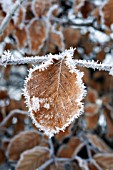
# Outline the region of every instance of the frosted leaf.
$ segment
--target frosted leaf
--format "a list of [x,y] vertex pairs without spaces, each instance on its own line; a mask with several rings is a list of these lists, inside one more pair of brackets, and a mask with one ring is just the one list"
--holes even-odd
[[63,55],[62,59],[52,61],[52,58],[46,62],[40,65],[35,67],[32,69],[30,69],[28,77],[25,81],[24,95],[25,95],[27,105],[29,109],[30,115],[33,120],[33,121],[37,127],[44,131],[46,135],[50,137],[57,133],[61,130],[63,130],[76,118],[80,115],[83,110],[83,104],[81,101],[83,98],[85,94],[85,88],[82,82],[83,73],[76,69],[73,61],[68,51],[65,51]]
[[48,22],[45,22],[47,21],[43,19],[39,19],[35,18],[31,20],[30,23],[27,28],[28,44],[31,51],[30,52],[35,54],[36,53],[40,50],[43,45],[45,40],[46,40],[48,32]]
[[51,1],[49,0],[42,0],[44,1],[40,0],[34,0],[32,4],[32,10],[35,15],[35,16],[40,18],[42,15],[46,15],[49,10],[51,5]]

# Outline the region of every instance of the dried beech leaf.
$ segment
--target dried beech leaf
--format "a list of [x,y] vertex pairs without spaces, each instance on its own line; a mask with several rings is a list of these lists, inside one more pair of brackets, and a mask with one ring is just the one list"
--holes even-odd
[[78,153],[76,152],[80,152],[79,151],[83,145],[79,138],[75,137],[71,137],[71,138],[67,144],[61,145],[61,146],[58,151],[57,156],[62,158],[62,157],[66,158],[70,158],[76,155]]
[[85,106],[84,113],[85,111],[85,119],[87,124],[87,128],[90,129],[92,129],[96,127],[98,122],[99,116],[98,111],[99,113],[99,106],[97,104],[91,103],[87,103]]
[[18,162],[16,170],[35,170],[44,163],[48,160],[50,159],[50,154],[49,149],[45,147],[38,146],[34,148],[33,149],[25,151],[21,156],[20,160]]
[[90,142],[97,148],[102,152],[111,152],[111,149],[107,146],[103,140],[96,135],[90,134],[87,135],[87,136]]
[[63,39],[64,41],[63,36],[61,31],[52,30],[49,35],[47,44],[48,52],[53,53],[55,53],[57,49],[58,50],[63,51],[64,49],[64,44]]
[[93,11],[96,7],[94,4],[95,3],[93,3],[89,1],[90,2],[86,1],[85,1],[83,6],[81,8],[81,12],[84,18],[86,18],[90,16]]
[[91,103],[87,103],[85,106],[85,114],[88,116],[92,116],[98,113],[99,109],[99,106],[97,104]]
[[92,88],[89,87],[87,91],[87,95],[86,100],[87,98],[88,102],[95,103],[97,98],[98,98],[98,94],[96,90]]
[[50,7],[51,3],[51,1],[49,0],[42,0],[44,1],[40,0],[34,0],[32,4],[32,9],[36,17],[41,17],[41,16],[46,14],[48,11]]
[[5,155],[4,150],[0,149],[0,164],[2,164],[5,160]]
[[87,126],[87,130],[88,128],[90,130],[91,128],[91,130],[96,128],[96,127],[98,123],[99,116],[100,115],[96,114],[92,115],[94,114],[90,115],[85,114],[85,118]]
[[107,125],[107,135],[105,135],[109,138],[112,138],[113,136],[113,123],[112,110],[111,110],[105,106],[104,109],[104,114],[106,119]]
[[72,47],[76,47],[77,43],[78,43],[81,36],[80,34],[80,30],[74,29],[76,28],[66,27],[68,28],[63,28],[63,34],[65,42],[65,45],[67,49],[71,47],[72,45]]
[[102,154],[104,153],[99,153],[95,155],[94,158],[94,159],[103,170],[105,169],[106,170],[112,170],[113,168],[113,154],[112,153],[108,153]]
[[113,9],[113,1],[111,0],[107,0],[106,3],[105,2],[102,9],[104,21],[107,26],[110,27],[113,22],[113,11],[112,13]]
[[22,132],[17,135],[11,139],[10,143],[8,147],[8,156],[10,160],[18,160],[20,156],[20,154],[26,150],[30,149],[36,146],[40,143],[40,135],[33,131],[24,131],[26,132]]
[[29,45],[31,52],[35,53],[38,52],[43,45],[44,42],[47,36],[48,28],[47,22],[45,20],[37,19],[36,20],[35,18],[31,20],[29,25],[28,26],[27,30],[28,40]]
[[73,120],[79,116],[83,109],[83,105],[81,101],[83,98],[85,94],[84,86],[81,79],[83,75],[79,70],[75,69],[75,66],[71,56],[70,56],[58,61],[54,60],[57,62],[52,62],[52,60],[48,60],[46,63],[31,69],[28,77],[25,82],[24,94],[26,98],[26,102],[29,109],[30,115],[34,122],[36,126],[42,130],[50,137],[54,134],[59,132],[59,130],[64,130]]
[[15,30],[15,37],[17,41],[17,45],[19,49],[20,48],[24,47],[26,43],[27,37],[26,29],[24,28],[21,29],[17,28]]

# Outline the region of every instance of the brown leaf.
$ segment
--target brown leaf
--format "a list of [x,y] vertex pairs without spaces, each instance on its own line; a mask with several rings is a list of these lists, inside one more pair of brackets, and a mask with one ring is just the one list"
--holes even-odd
[[77,43],[78,43],[81,36],[80,32],[81,31],[70,27],[66,27],[68,28],[63,28],[63,32],[65,44],[66,47],[64,48],[68,48],[67,49],[71,47],[76,47]]
[[26,102],[30,110],[30,115],[34,122],[37,127],[44,131],[47,135],[51,136],[55,133],[59,133],[59,130],[64,130],[74,119],[75,118],[79,116],[83,108],[81,101],[85,93],[84,88],[84,86],[81,79],[82,75],[79,71],[74,68],[73,61],[70,57],[67,57],[67,58],[60,60],[53,63],[52,62],[51,60],[46,62],[46,63],[36,67],[33,69],[31,69],[28,77],[25,82],[25,85],[24,94],[26,98]]
[[17,46],[18,48],[22,48],[23,47],[24,48],[26,43],[27,37],[26,29],[24,28],[21,29],[17,28],[15,30],[15,37],[17,41]]
[[91,115],[87,115],[86,113],[85,118],[87,126],[87,129],[91,130],[96,128],[98,122],[99,116],[98,114]]
[[46,20],[36,19],[35,18],[31,20],[29,25],[28,26],[27,32],[29,43],[28,41],[31,52],[35,53],[38,52],[41,47],[42,47],[45,40],[47,36],[48,28],[47,23],[44,21]]
[[57,156],[60,157],[69,158],[73,157],[73,154],[75,156],[80,149],[82,145],[82,143],[79,138],[75,137],[71,137],[71,138],[67,144],[61,145],[61,146],[58,151]]
[[97,104],[91,103],[87,103],[85,106],[85,110],[84,108],[85,112],[85,115],[91,116],[97,114],[99,110],[99,106]]
[[88,31],[87,33],[81,36],[79,41],[80,47],[84,49],[84,52],[88,57],[90,53],[92,53],[94,47],[94,43],[90,40],[90,34]]
[[97,98],[98,98],[98,94],[96,90],[92,88],[88,87],[86,99],[89,101],[87,102],[95,103]]
[[20,160],[18,162],[16,170],[29,170],[27,169],[31,170],[35,170],[44,163],[51,158],[50,157],[49,149],[45,147],[43,147],[38,146],[30,150],[25,151],[21,156]]
[[100,138],[96,135],[90,134],[87,135],[87,136],[90,142],[97,148],[102,152],[111,152],[111,149],[106,145],[108,144],[104,144],[106,143]]
[[51,54],[56,53],[56,49],[58,52],[58,50],[63,51],[64,49],[64,45],[62,32],[60,31],[52,30],[49,35],[49,38],[47,44],[48,52],[53,53]]
[[109,169],[107,170],[112,170],[113,168],[113,154],[112,153],[108,153],[102,154],[104,153],[99,153],[95,155],[94,158],[94,159],[103,170],[105,169],[105,170]]
[[30,149],[34,147],[40,143],[40,135],[37,133],[33,131],[24,131],[26,132],[22,132],[17,135],[11,139],[10,143],[8,147],[8,156],[10,160],[18,160],[20,156],[20,154],[26,150]]
[[32,9],[36,17],[40,17],[39,18],[43,15],[45,15],[48,11],[50,7],[51,3],[51,1],[49,0],[42,0],[44,1],[40,0],[34,0],[32,4]]
[[112,138],[113,136],[113,122],[112,111],[108,108],[105,106],[104,109],[104,114],[106,119],[107,125],[107,136],[108,138]]
[[91,103],[87,103],[85,106],[85,110],[84,108],[85,114],[85,119],[87,124],[87,128],[90,129],[94,129],[97,125],[99,117],[99,112],[98,114],[99,110],[99,106],[97,104]]
[[110,27],[113,22],[113,11],[112,13],[113,7],[113,1],[112,0],[108,0],[107,2],[106,0],[106,4],[105,2],[102,9],[103,15],[101,16],[103,16],[105,24],[109,27]]
[[94,10],[96,6],[95,6],[93,2],[92,4],[89,0],[89,2],[85,1],[83,6],[81,8],[81,12],[84,18],[88,18],[87,17],[92,14],[90,13]]
[[5,154],[3,150],[1,148],[0,151],[0,164],[2,164],[5,160]]

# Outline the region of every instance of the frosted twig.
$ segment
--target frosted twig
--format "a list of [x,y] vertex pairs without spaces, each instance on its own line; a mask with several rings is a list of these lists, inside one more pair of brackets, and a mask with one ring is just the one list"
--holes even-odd
[[9,23],[11,19],[15,12],[23,2],[25,0],[17,0],[13,7],[12,6],[12,10],[9,12],[8,12],[6,16],[2,22],[0,26],[0,34],[2,34],[2,33],[5,29]]
[[[19,59],[15,59],[14,57],[10,55],[10,57],[6,57],[4,61],[4,53],[0,59],[0,65],[6,66],[7,65],[25,64],[32,63],[41,64],[49,60],[49,59],[53,60],[52,59],[60,60],[64,58],[69,56],[72,57],[73,57],[74,51],[76,49],[70,48],[69,50],[65,50],[65,51],[59,54],[54,54],[56,55],[49,54],[45,56],[41,56],[29,57],[24,57]],[[74,67],[78,66],[90,68],[95,69],[93,70],[98,69],[99,71],[101,70],[110,72],[108,73],[112,75],[113,75],[113,64],[109,65],[111,64],[98,63],[98,61],[95,62],[94,60],[81,60],[73,59],[73,64],[76,66]],[[9,53],[8,54],[9,56]]]

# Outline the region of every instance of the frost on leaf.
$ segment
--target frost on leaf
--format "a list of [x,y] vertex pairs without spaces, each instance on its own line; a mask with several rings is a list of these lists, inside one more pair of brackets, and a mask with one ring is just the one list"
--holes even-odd
[[46,14],[48,11],[51,5],[51,1],[49,0],[42,0],[44,1],[40,0],[34,0],[32,4],[32,9],[35,15],[35,16],[40,18],[41,16]]
[[79,70],[75,69],[75,66],[73,61],[72,58],[67,56],[60,60],[56,60],[49,62],[43,64],[32,69],[30,69],[29,75],[25,82],[24,94],[26,98],[26,102],[29,109],[30,115],[33,120],[33,121],[37,127],[44,131],[49,137],[53,136],[53,134],[57,133],[61,130],[63,130],[76,118],[80,115],[83,110],[83,104],[81,101],[83,98],[85,94],[84,86],[82,82],[82,77],[83,75]]

